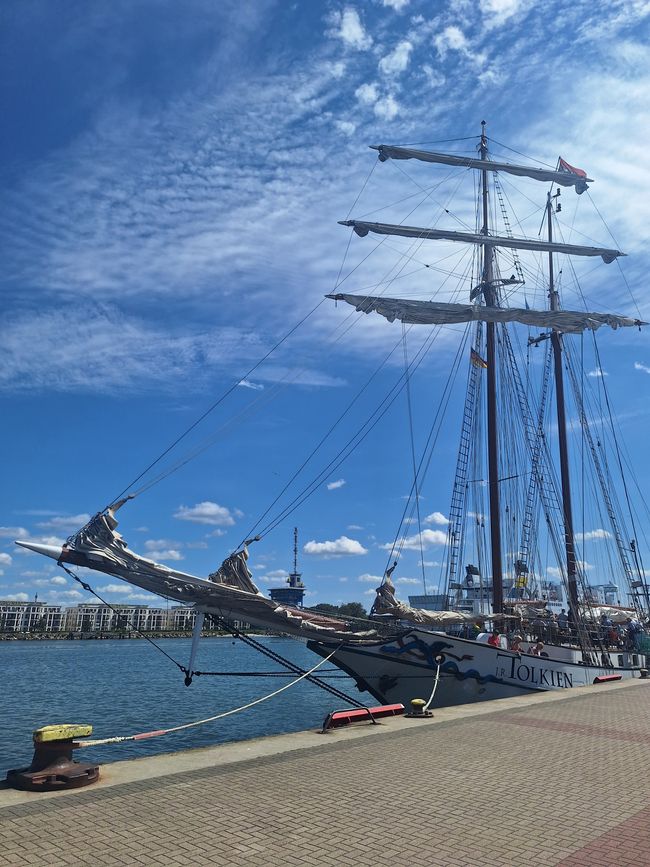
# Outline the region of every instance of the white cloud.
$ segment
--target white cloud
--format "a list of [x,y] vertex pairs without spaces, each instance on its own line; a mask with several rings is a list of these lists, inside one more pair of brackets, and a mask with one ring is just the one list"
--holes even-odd
[[347,529],[353,531],[360,531],[364,529],[364,527],[360,525],[353,524],[349,524],[348,526],[347,524]]
[[600,368],[596,368],[596,369],[589,371],[587,375],[593,378],[598,378],[610,375],[605,371]]
[[523,0],[480,0],[480,8],[485,17],[486,28],[490,29],[500,26],[522,9],[525,5]]
[[586,541],[612,538],[611,532],[601,528],[590,531],[587,531],[583,533],[579,532],[575,534],[577,540],[582,541]]
[[379,95],[378,86],[374,83],[364,83],[355,90],[355,95],[359,102],[366,105],[373,105],[377,100]]
[[424,523],[433,524],[440,526],[446,526],[450,523],[448,518],[444,516],[441,512],[436,511],[424,518]]
[[328,557],[355,555],[362,555],[368,553],[367,549],[362,546],[359,542],[342,535],[338,539],[331,541],[318,542],[314,540],[309,541],[304,545],[303,550],[306,554],[318,555]]
[[20,592],[15,594],[7,595],[5,598],[9,601],[16,601],[25,602],[29,601],[29,597],[27,593]]
[[406,577],[400,577],[396,579],[396,584],[420,585],[423,581],[421,579]]
[[462,30],[455,26],[448,26],[439,34],[434,39],[434,44],[441,59],[444,59],[449,49],[466,53],[468,49],[468,42]]
[[209,538],[219,538],[225,535],[226,535],[227,531],[222,529],[216,529],[208,533],[206,537]]
[[144,549],[148,551],[158,550],[163,548],[176,547],[182,547],[182,543],[173,540],[165,539],[149,539],[144,542]]
[[[427,550],[430,546],[442,545],[446,544],[447,538],[447,534],[439,530],[424,529],[421,533],[406,538],[402,546],[403,550]],[[393,543],[387,543],[381,546],[385,550],[393,550]]]
[[84,598],[84,594],[78,590],[74,589],[61,591],[56,591],[49,594],[50,601],[69,601],[78,600]]
[[396,11],[399,12],[403,9],[409,4],[410,0],[382,0],[383,6],[392,8]]
[[7,566],[11,565],[13,561],[11,556],[8,554],[4,552],[0,553],[0,564]]
[[25,538],[29,535],[28,531],[22,527],[6,527],[2,526],[4,527],[0,527],[0,538],[20,539]]
[[342,487],[346,484],[346,480],[342,478],[335,481],[331,482],[327,484],[327,490],[334,490],[338,489]]
[[54,585],[58,585],[62,586],[67,584],[67,579],[62,576],[56,575],[50,579],[50,584]]
[[335,122],[335,126],[338,130],[338,131],[347,136],[352,135],[356,130],[356,125],[350,121],[338,120]]
[[129,585],[125,583],[123,584],[110,584],[98,587],[99,592],[110,593],[129,594],[133,588]]
[[359,50],[366,50],[370,48],[373,41],[369,34],[367,34],[358,13],[354,8],[347,7],[341,12],[334,12],[330,19],[333,28],[328,31],[328,35],[341,39],[347,46]]
[[402,40],[394,49],[394,50],[379,60],[379,68],[382,73],[387,76],[393,76],[405,71],[408,66],[413,46],[411,42],[407,40]]
[[286,579],[289,575],[288,571],[281,569],[273,570],[267,573],[265,577],[272,579]]
[[210,501],[203,501],[191,507],[181,505],[174,515],[174,517],[180,520],[189,521],[201,524],[216,526],[230,526],[234,525],[235,521],[233,514],[241,517],[242,513],[237,510],[231,513],[230,509]]
[[382,580],[382,576],[375,575],[368,573],[363,574],[359,575],[357,580],[363,582],[374,583],[377,585],[381,584]]
[[[551,577],[558,578],[562,578],[564,573],[559,567],[547,567],[546,572]],[[588,571],[594,568],[593,564],[591,564],[585,561],[576,561],[578,568],[584,571]]]
[[646,373],[650,374],[650,367],[638,362],[635,362],[634,367],[636,370],[640,370]]
[[90,515],[85,513],[76,515],[70,516],[55,516],[46,521],[38,522],[36,526],[42,529],[64,532],[68,531],[72,532],[78,530],[90,521]]
[[421,71],[425,77],[429,89],[434,89],[442,86],[445,82],[445,76],[440,71],[434,70],[432,66],[428,64],[424,64],[421,69]]
[[384,120],[391,120],[395,118],[400,111],[400,106],[391,94],[376,101],[373,109],[376,116]]
[[157,562],[172,561],[179,561],[184,559],[184,555],[177,549],[152,549],[147,552],[149,558]]
[[246,379],[239,380],[238,386],[254,390],[264,390],[264,385],[260,383],[254,383]]

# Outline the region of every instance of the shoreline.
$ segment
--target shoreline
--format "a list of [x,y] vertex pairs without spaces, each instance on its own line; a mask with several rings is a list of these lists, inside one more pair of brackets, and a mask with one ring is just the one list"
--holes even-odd
[[[148,632],[143,634],[110,632],[98,633],[61,633],[39,634],[30,633],[26,634],[18,634],[10,633],[0,634],[0,642],[27,641],[75,641],[104,640],[133,640],[156,639],[173,639],[184,638],[191,639],[192,631],[181,632],[175,631],[173,632]],[[209,631],[201,633],[201,638],[234,638],[230,633],[218,631]],[[259,635],[265,635],[265,633],[246,632],[242,634]]]

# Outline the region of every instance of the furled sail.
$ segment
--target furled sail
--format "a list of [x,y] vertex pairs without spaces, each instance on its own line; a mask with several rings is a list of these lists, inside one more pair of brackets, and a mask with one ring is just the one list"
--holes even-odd
[[610,263],[618,257],[627,255],[617,250],[613,249],[567,244],[560,242],[548,242],[519,238],[514,238],[436,229],[352,220],[339,221],[339,224],[352,227],[357,235],[363,237],[369,233],[407,237],[428,240],[447,240],[486,246],[501,247],[538,251],[549,253],[555,252],[581,256],[601,256],[605,263]]
[[441,626],[474,622],[485,619],[484,617],[459,611],[437,611],[413,608],[401,602],[396,598],[395,591],[389,572],[387,572],[380,586],[376,588],[376,597],[371,611],[376,615],[381,616],[389,615],[398,619],[414,623]]
[[[390,159],[404,160],[409,159],[416,159],[422,161],[497,172],[505,172],[513,175],[533,178],[537,180],[555,183],[566,187],[574,186],[578,195],[588,189],[587,182],[593,182],[593,180],[573,170],[552,170],[492,161],[458,155],[433,152],[394,146],[380,145],[371,147],[379,152],[379,159],[383,161]],[[565,162],[560,163],[569,166]]]
[[534,327],[555,329],[564,332],[579,333],[585,330],[595,330],[605,324],[613,328],[639,326],[647,324],[643,321],[613,314],[560,310],[535,310],[516,308],[501,308],[467,304],[447,303],[368,296],[340,293],[325,296],[337,301],[343,301],[355,307],[357,311],[368,313],[376,312],[392,322],[397,319],[407,324],[454,324],[474,321],[495,322],[517,322]]
[[123,502],[93,517],[86,526],[69,538],[63,547],[41,545],[19,540],[16,544],[54,558],[60,563],[74,565],[113,575],[147,591],[181,602],[195,605],[206,611],[231,620],[242,620],[275,631],[318,640],[329,639],[360,641],[378,638],[377,630],[356,630],[350,625],[318,613],[281,605],[262,594],[255,585],[247,565],[248,553],[246,546],[225,560],[219,569],[206,580],[157,563],[130,550],[116,529],[118,525],[114,512]]

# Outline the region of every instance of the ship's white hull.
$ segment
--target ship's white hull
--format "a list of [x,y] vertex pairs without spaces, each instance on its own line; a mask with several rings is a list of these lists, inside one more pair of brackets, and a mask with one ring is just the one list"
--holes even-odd
[[[565,690],[593,684],[597,678],[614,675],[624,678],[638,677],[646,658],[633,654],[610,654],[611,665],[582,664],[578,662],[579,652],[557,647],[557,654],[564,659],[552,658],[554,648],[547,646],[549,657],[519,654],[482,643],[419,629],[413,629],[395,639],[363,645],[345,644],[336,651],[331,661],[353,677],[362,691],[367,691],[383,703],[402,703],[408,707],[413,698],[429,699],[434,687],[439,668],[440,676],[431,707],[441,707],[553,690]],[[336,645],[310,642],[309,647],[322,655],[330,654]]]

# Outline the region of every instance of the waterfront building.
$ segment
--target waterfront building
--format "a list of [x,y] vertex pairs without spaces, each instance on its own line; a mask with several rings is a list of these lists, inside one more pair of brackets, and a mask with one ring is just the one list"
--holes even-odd
[[66,611],[66,629],[71,632],[106,632],[138,630],[143,631],[162,631],[170,628],[170,612],[165,608],[151,608],[146,605],[133,605],[117,603],[110,606],[102,603],[81,603]]
[[0,632],[58,632],[64,627],[64,613],[61,606],[47,604],[36,599],[31,602],[8,600],[0,600]]

